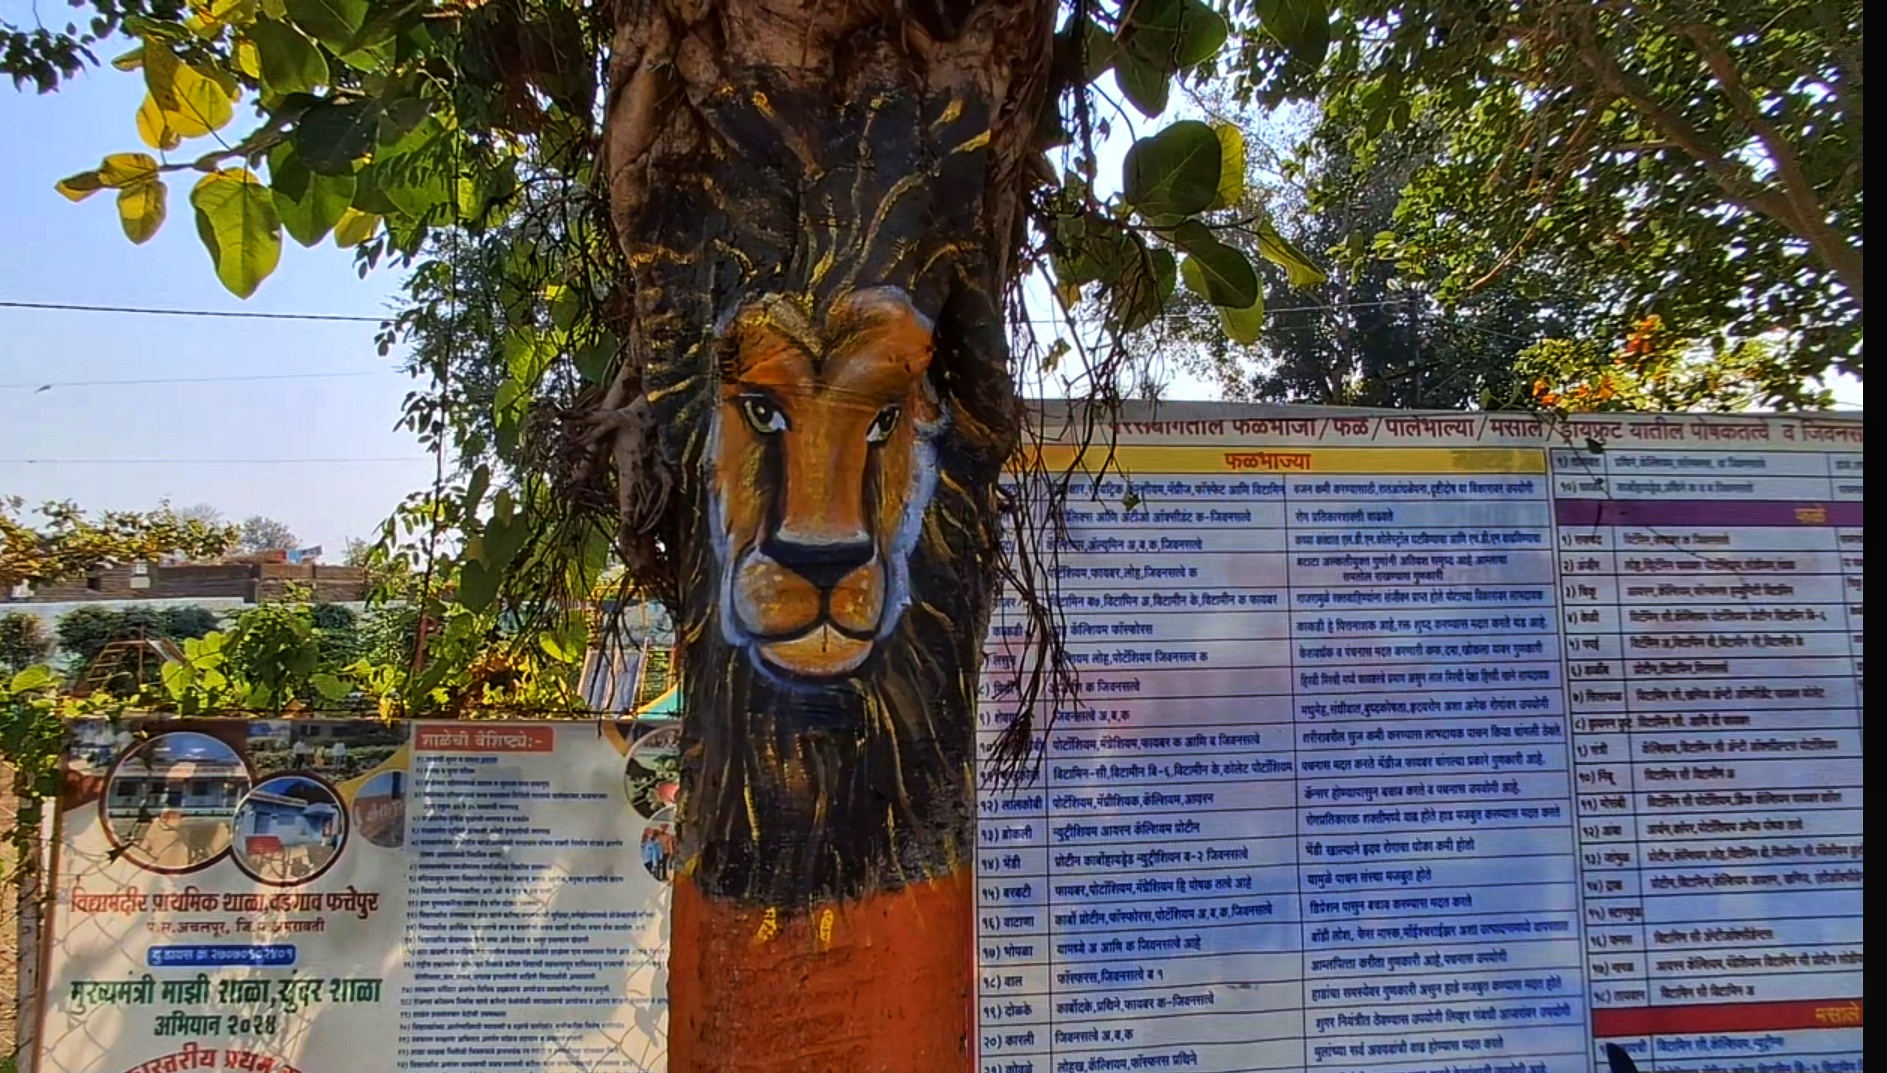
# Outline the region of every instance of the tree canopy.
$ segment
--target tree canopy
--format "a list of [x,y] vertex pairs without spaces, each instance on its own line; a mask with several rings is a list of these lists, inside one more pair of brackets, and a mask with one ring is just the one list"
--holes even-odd
[[1678,337],[1783,335],[1797,381],[1834,367],[1862,372],[1863,180],[1862,6],[1859,2],[1695,4],[1686,0],[1451,3],[1426,0],[1339,0],[1314,28],[1312,46],[1265,30],[1242,34],[1235,74],[1242,91],[1264,102],[1314,94],[1327,130],[1344,130],[1363,169],[1410,132],[1435,131],[1441,140],[1434,155],[1408,177],[1389,228],[1348,238],[1432,279],[1443,301],[1467,300],[1542,255],[1577,265],[1590,299],[1616,310],[1612,343],[1649,315]]
[[252,553],[292,550],[299,547],[299,537],[286,523],[261,515],[253,515],[244,519],[240,526],[240,545],[245,552]]
[[[1627,5],[1291,0],[1211,6],[1199,0],[1085,1],[1064,6],[1036,139],[1016,165],[1033,176],[1017,244],[1025,270],[1046,273],[1059,300],[1118,337],[1173,325],[1247,396],[1396,405],[1562,406],[1576,394],[1567,370],[1617,362],[1632,334],[1655,319],[1661,354],[1688,354],[1674,369],[1734,354],[1739,372],[1708,398],[1816,405],[1809,381],[1831,365],[1861,373],[1861,5],[1698,7],[1676,0]],[[392,259],[410,268],[410,304],[381,337],[415,342],[407,425],[455,459],[415,531],[426,548],[460,555],[457,594],[480,612],[503,592],[588,594],[607,559],[623,491],[607,458],[633,356],[623,346],[635,312],[608,198],[610,156],[646,152],[624,125],[658,82],[612,82],[611,67],[636,61],[638,41],[617,38],[613,10],[558,0],[410,6],[378,0],[87,0],[96,18],[63,31],[7,29],[0,74],[52,91],[109,40],[132,45],[109,62],[146,84],[135,127],[142,141],[57,184],[74,201],[111,190],[127,239],[143,243],[163,224],[179,181],[218,280],[247,297],[278,265],[286,238],[355,249],[362,272]],[[1263,106],[1309,101],[1320,117],[1297,155],[1307,183],[1287,214],[1251,186],[1241,123],[1175,116],[1176,84],[1224,86]],[[1096,139],[1140,125],[1118,176],[1100,176]],[[1086,357],[1104,391],[1125,350]],[[1608,398],[1677,401],[1697,393],[1613,390]],[[1239,364],[1256,352],[1270,365],[1264,381]]]
[[[1784,332],[1740,340],[1722,323],[1699,316],[1671,321],[1658,314],[1636,315],[1620,303],[1608,266],[1547,243],[1519,251],[1501,271],[1472,289],[1456,287],[1448,274],[1399,251],[1396,228],[1410,184],[1446,158],[1451,139],[1431,113],[1373,133],[1356,110],[1319,111],[1303,136],[1267,146],[1262,139],[1276,128],[1248,106],[1202,90],[1202,108],[1260,133],[1245,196],[1271,210],[1287,237],[1324,258],[1330,278],[1301,287],[1272,265],[1260,269],[1268,299],[1265,330],[1252,344],[1240,343],[1183,307],[1147,327],[1137,343],[1216,383],[1226,398],[1256,401],[1423,408],[1572,408],[1587,406],[1682,409],[1826,406],[1831,393],[1812,379],[1824,359]],[[1456,251],[1485,243],[1481,219],[1465,212],[1426,229],[1429,240]]]
[[183,518],[165,507],[151,512],[107,511],[91,517],[71,502],[47,503],[37,510],[45,521],[29,526],[21,500],[0,498],[0,590],[25,582],[55,582],[82,576],[103,566],[152,561],[173,554],[191,558],[206,558],[224,554],[237,544],[237,529]]

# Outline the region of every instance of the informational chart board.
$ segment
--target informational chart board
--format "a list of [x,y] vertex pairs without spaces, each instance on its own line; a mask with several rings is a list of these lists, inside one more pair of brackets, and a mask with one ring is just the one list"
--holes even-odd
[[[1858,417],[1533,417],[1311,413],[1168,404],[1081,445],[1049,419],[1021,477],[1072,474],[1061,527],[1043,526],[1029,548],[1074,685],[1041,708],[1021,767],[1034,781],[997,785],[995,755],[1038,647],[1018,592],[1003,593],[990,626],[982,684],[976,1073],[1329,1070],[1350,1073],[1591,1073],[1617,1043],[1648,1073],[1858,1073],[1862,1068],[1862,426]],[[35,1030],[39,1073],[253,1069],[284,1073],[657,1073],[665,1067],[667,917],[681,712],[671,695],[624,719],[558,723],[190,720],[76,724],[65,767]]]
[[[1647,1071],[1829,1072],[1862,1069],[1862,430],[1858,418],[1603,418],[1554,423],[1495,415],[1242,417],[1237,410],[1172,406],[1085,447],[1061,534],[1044,539],[1038,557],[1060,584],[1054,607],[1080,689],[1037,734],[1038,781],[983,800],[979,851],[980,1073],[1126,1070],[1584,1073],[1618,1043]],[[1029,646],[1021,602],[1009,596],[993,624],[982,746],[994,747]],[[1047,473],[1063,473],[1078,449],[1065,440],[1042,451]]]
[[311,1073],[473,1073],[654,1073],[664,1068],[667,883],[672,866],[676,725],[660,719],[605,723],[384,723],[378,720],[191,720],[77,724],[67,759],[38,1034],[39,1073],[164,1073],[200,1069]]

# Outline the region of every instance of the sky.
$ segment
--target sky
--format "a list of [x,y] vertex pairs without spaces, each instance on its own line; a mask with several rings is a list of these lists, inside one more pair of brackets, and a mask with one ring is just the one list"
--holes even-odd
[[[0,496],[75,500],[88,510],[149,508],[166,498],[179,507],[208,502],[233,520],[260,513],[288,523],[304,546],[322,545],[333,562],[348,538],[371,538],[402,496],[431,484],[432,462],[408,432],[394,428],[411,379],[374,351],[375,324],[152,316],[0,307]],[[143,151],[132,120],[143,94],[141,78],[108,68],[88,72],[43,98],[0,81],[0,131],[6,131],[7,160],[0,161],[0,303],[12,302],[384,316],[398,289],[399,277],[384,270],[359,279],[350,252],[286,244],[279,269],[245,302],[219,285],[190,217],[188,174],[172,179],[168,222],[148,244],[135,247],[123,236],[110,191],[73,205],[52,189],[57,179],[97,164],[109,152]]]

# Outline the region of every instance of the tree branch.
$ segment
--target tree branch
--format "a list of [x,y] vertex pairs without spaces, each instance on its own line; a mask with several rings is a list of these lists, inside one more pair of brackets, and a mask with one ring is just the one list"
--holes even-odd
[[1810,244],[1853,295],[1858,306],[1862,300],[1862,255],[1827,223],[1828,213],[1802,165],[1794,143],[1769,119],[1745,84],[1733,58],[1712,27],[1692,22],[1679,30],[1694,45],[1708,70],[1726,94],[1733,108],[1759,139],[1774,166],[1783,195],[1794,212],[1795,222],[1791,229]]

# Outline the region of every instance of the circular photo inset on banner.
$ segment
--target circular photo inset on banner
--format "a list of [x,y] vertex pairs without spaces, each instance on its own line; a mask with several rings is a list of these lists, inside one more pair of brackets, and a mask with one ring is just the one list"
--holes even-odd
[[675,806],[679,791],[680,726],[672,721],[664,721],[648,729],[640,725],[632,729],[632,744],[627,754],[625,768],[625,794],[632,808],[644,819],[653,819],[658,811]]
[[157,735],[125,754],[111,771],[101,803],[108,837],[125,859],[143,869],[163,873],[184,873],[207,867],[231,846],[234,814],[252,779],[236,749],[216,737],[194,731],[175,731]]
[[676,861],[677,843],[674,824],[674,810],[670,808],[659,811],[643,831],[640,842],[640,855],[643,866],[658,882],[667,883],[671,881]]
[[324,781],[306,775],[281,775],[269,779],[256,786],[236,809],[233,859],[244,873],[262,883],[278,886],[292,886],[311,881],[327,869],[338,856],[346,837],[347,815],[335,790]]
[[391,770],[372,775],[356,792],[352,805],[354,824],[360,835],[373,845],[396,849],[403,847],[407,772]]

